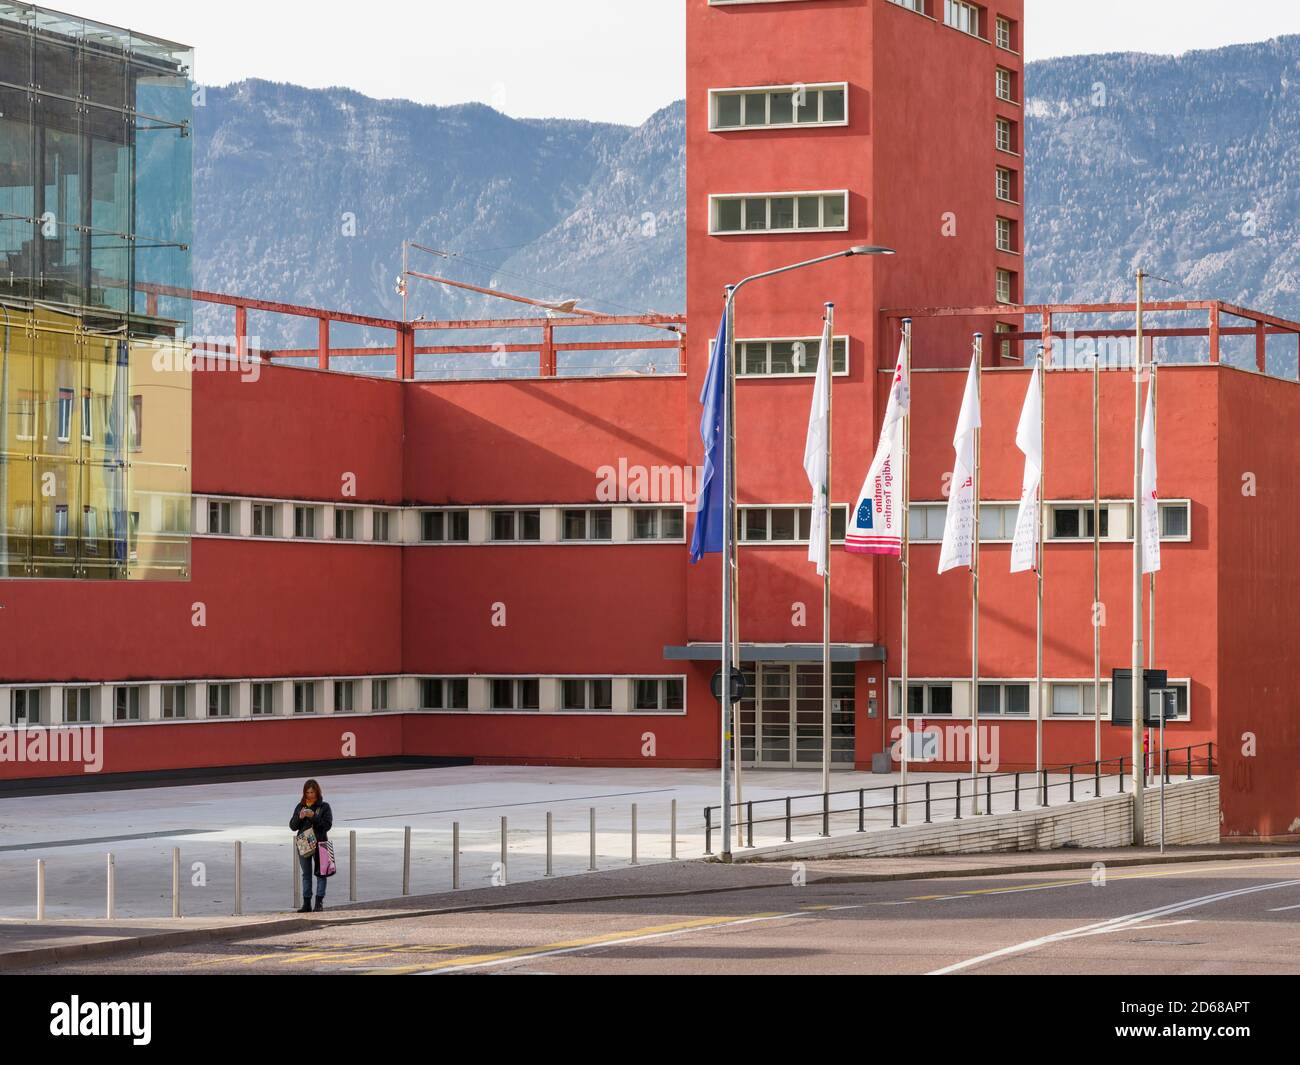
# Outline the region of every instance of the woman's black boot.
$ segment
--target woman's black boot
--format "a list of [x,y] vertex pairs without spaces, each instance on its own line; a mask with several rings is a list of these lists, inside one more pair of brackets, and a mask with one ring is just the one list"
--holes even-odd
[[303,906],[296,912],[303,913],[307,913],[311,912],[311,903],[312,899],[310,895],[303,896]]
[[317,896],[315,899],[315,906],[314,908],[316,912],[320,912],[324,910],[323,901],[323,896]]

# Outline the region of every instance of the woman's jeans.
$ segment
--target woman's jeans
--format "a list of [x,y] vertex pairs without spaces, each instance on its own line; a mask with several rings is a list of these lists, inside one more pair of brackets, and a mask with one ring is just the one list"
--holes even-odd
[[[302,875],[302,894],[305,898],[312,894],[312,883],[315,858],[315,854],[306,856],[298,856]],[[327,879],[320,876],[315,876],[316,888],[315,894],[317,898],[324,898],[326,893]]]

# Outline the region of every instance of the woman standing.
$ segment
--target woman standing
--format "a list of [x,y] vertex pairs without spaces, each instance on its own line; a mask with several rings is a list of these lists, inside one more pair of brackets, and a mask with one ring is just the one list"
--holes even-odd
[[299,860],[302,876],[303,905],[298,912],[303,913],[312,912],[312,880],[315,873],[315,911],[322,911],[327,882],[320,869],[320,846],[326,842],[333,820],[330,805],[324,801],[319,784],[314,778],[305,782],[301,799],[295,808],[288,826],[302,837],[311,832],[317,844],[306,855],[299,847]]

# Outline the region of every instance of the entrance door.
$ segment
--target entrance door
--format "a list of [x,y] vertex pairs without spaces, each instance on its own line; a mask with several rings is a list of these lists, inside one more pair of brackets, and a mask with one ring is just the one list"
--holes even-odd
[[[764,768],[817,768],[822,762],[822,671],[820,663],[762,663],[746,669],[749,691],[755,693],[741,703],[741,757],[745,765]],[[854,663],[832,663],[831,764],[852,767],[855,738]]]

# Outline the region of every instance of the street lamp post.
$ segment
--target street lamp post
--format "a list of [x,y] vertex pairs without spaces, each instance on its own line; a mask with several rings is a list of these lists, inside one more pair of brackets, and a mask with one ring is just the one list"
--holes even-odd
[[[732,698],[732,674],[739,669],[738,612],[735,593],[737,570],[736,547],[735,383],[736,379],[734,305],[739,290],[752,282],[838,259],[866,255],[893,255],[893,249],[874,246],[859,245],[834,253],[751,275],[725,289],[725,309],[727,366],[724,408],[724,447],[723,480],[724,511],[721,673],[722,714],[721,777],[722,805],[721,809],[722,861],[729,862],[732,856],[731,843],[731,759],[734,753],[739,765],[739,738],[734,735],[737,716]],[[830,677],[823,676],[823,699],[828,697]],[[823,744],[829,744],[829,735],[823,735]]]

